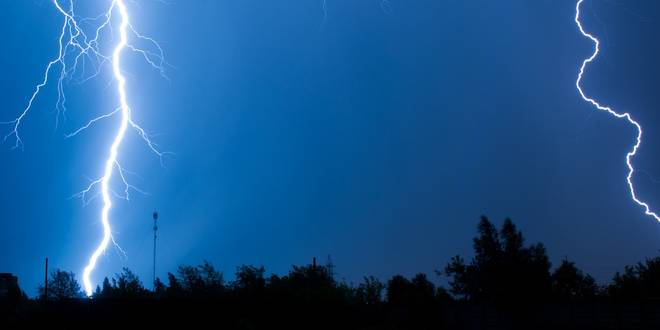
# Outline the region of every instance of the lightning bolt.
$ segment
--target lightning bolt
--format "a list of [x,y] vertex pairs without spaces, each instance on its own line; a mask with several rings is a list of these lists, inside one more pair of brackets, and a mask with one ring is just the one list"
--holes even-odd
[[575,22],[583,36],[589,38],[594,44],[594,50],[591,56],[587,58],[582,62],[576,82],[576,86],[579,93],[583,100],[590,103],[600,111],[604,111],[617,118],[624,118],[637,129],[636,143],[626,156],[626,162],[628,169],[627,182],[633,201],[644,208],[645,214],[652,217],[660,222],[660,217],[654,212],[650,208],[648,204],[640,200],[637,196],[632,180],[635,171],[632,163],[632,159],[636,154],[641,145],[643,132],[640,124],[631,117],[630,113],[620,113],[607,106],[602,105],[592,98],[586,96],[580,85],[587,65],[593,62],[600,52],[600,41],[594,36],[584,30],[580,20],[580,7],[584,0],[578,0],[576,6]]
[[[110,224],[109,215],[112,208],[112,196],[129,199],[129,190],[143,192],[127,182],[126,175],[127,171],[119,164],[119,151],[128,129],[132,128],[144,141],[149,149],[161,159],[169,153],[159,151],[145,130],[133,121],[131,114],[131,108],[127,99],[126,79],[122,73],[122,56],[127,49],[143,57],[145,61],[165,77],[164,70],[164,58],[162,49],[156,41],[137,32],[130,23],[129,13],[124,0],[111,0],[107,10],[97,17],[78,19],[74,12],[73,0],[68,0],[68,8],[63,7],[58,0],[51,1],[64,19],[59,38],[59,46],[57,55],[46,67],[43,78],[36,86],[24,109],[14,120],[4,123],[12,126],[10,132],[4,136],[4,142],[13,137],[14,144],[12,149],[23,148],[19,130],[39,94],[49,83],[49,77],[56,67],[60,68],[56,83],[58,99],[55,105],[56,113],[56,129],[61,117],[65,118],[66,109],[65,82],[72,78],[80,66],[84,72],[85,63],[91,63],[93,69],[92,73],[81,77],[80,82],[84,82],[98,76],[106,63],[111,63],[114,82],[116,83],[119,106],[112,111],[92,119],[85,125],[64,136],[68,138],[76,136],[100,121],[119,115],[119,126],[113,138],[104,163],[104,170],[101,177],[91,181],[87,188],[75,195],[86,202],[86,196],[99,186],[103,204],[100,216],[103,231],[101,241],[91,255],[82,275],[85,293],[90,297],[94,291],[90,277],[96,266],[99,257],[104,253],[111,241],[122,252],[121,248],[115,243]],[[101,51],[101,39],[107,29],[113,34],[113,16],[118,12],[119,38],[108,56]],[[110,187],[115,170],[124,186],[124,195],[114,192]],[[129,36],[152,45],[153,50],[147,50],[137,47],[130,43]],[[92,34],[88,35],[81,24],[97,24]]]
[[327,4],[326,0],[322,0],[321,4],[321,8],[323,15],[322,25],[321,23],[322,27],[323,26],[327,20],[328,13],[327,10]]
[[101,217],[103,228],[103,239],[97,248],[90,257],[88,265],[84,268],[83,277],[84,288],[88,296],[92,296],[92,285],[90,279],[90,275],[96,265],[98,257],[106,250],[112,235],[108,217],[109,212],[112,206],[112,201],[109,195],[109,189],[108,185],[113,173],[114,167],[117,162],[117,156],[119,147],[124,138],[127,129],[130,116],[130,110],[126,98],[126,89],[125,91],[126,79],[122,74],[120,68],[121,54],[125,48],[127,43],[127,27],[129,23],[128,13],[123,0],[119,0],[112,3],[117,5],[121,17],[120,30],[120,41],[115,48],[112,58],[112,64],[114,77],[117,82],[117,88],[120,101],[120,107],[121,119],[120,126],[110,148],[110,154],[106,161],[104,174],[101,180],[101,187],[103,202]]
[[381,0],[380,3],[381,10],[386,14],[388,14],[388,15],[392,13],[392,5],[390,1],[388,0]]

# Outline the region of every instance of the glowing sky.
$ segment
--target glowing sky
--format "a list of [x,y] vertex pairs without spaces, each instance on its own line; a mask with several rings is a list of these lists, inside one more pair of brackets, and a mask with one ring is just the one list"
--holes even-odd
[[[130,9],[136,28],[160,41],[173,68],[168,69],[169,82],[135,56],[126,58],[128,84],[132,85],[137,118],[158,143],[177,154],[162,167],[136,136],[127,139],[125,167],[136,174],[131,181],[149,193],[116,204],[115,237],[127,253],[127,260],[112,250],[99,261],[99,274],[111,275],[127,265],[145,279],[150,278],[151,212],[157,208],[161,215],[159,276],[181,264],[209,260],[229,274],[240,263],[262,264],[279,274],[292,265],[333,254],[339,276],[355,282],[368,273],[383,277],[397,273],[432,272],[457,253],[468,254],[478,215],[485,214],[498,221],[509,215],[522,227],[530,241],[544,241],[555,263],[566,255],[600,280],[660,249],[660,226],[630,200],[625,179],[625,154],[634,141],[634,128],[594,110],[579,97],[574,85],[578,67],[593,47],[574,26],[574,1],[391,1],[391,12],[384,13],[378,1],[328,0],[326,22],[320,1],[192,1],[144,1]],[[107,135],[114,127],[102,124],[82,137],[64,139],[64,135],[93,116],[106,112],[116,96],[108,74],[83,85],[70,84],[68,120],[55,132],[53,108],[56,92],[48,89],[23,130],[24,151],[11,151],[11,144],[0,149],[2,187],[0,201],[0,271],[16,272],[24,289],[31,294],[41,278],[43,257],[49,256],[51,265],[80,273],[100,233],[97,201],[83,208],[80,200],[68,199],[103,169],[95,151],[107,147]],[[634,179],[643,200],[660,206],[660,188],[647,174],[660,179],[660,129],[658,85],[660,48],[657,41],[660,4],[648,0],[635,2],[589,1],[584,5],[584,26],[602,40],[601,56],[588,70],[582,84],[589,95],[617,109],[631,112],[645,128],[645,142],[635,163],[642,172]],[[6,36],[0,62],[6,72],[0,78],[3,91],[2,119],[11,119],[19,111],[55,48],[61,18],[48,1],[11,1],[0,24]]]

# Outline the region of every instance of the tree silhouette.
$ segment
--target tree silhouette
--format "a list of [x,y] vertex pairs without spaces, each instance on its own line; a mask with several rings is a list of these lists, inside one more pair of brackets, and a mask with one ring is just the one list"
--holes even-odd
[[233,287],[238,290],[247,292],[251,293],[263,291],[266,285],[266,280],[264,276],[265,272],[265,268],[263,266],[259,267],[256,267],[248,265],[243,265],[238,267],[235,276],[236,278],[233,284]]
[[428,305],[432,305],[435,298],[436,290],[435,285],[428,280],[425,274],[419,273],[410,280],[400,275],[393,276],[387,283],[387,303],[394,305],[410,305],[415,306]]
[[[72,272],[68,272],[57,269],[54,269],[50,274],[48,281],[48,293],[47,299],[59,301],[63,300],[84,297],[80,286],[75,278],[75,274]],[[41,297],[42,297],[46,294],[43,286],[39,286],[38,290]]]
[[574,300],[578,299],[591,298],[595,297],[598,289],[594,279],[589,275],[584,273],[576,267],[574,263],[564,259],[559,267],[552,273],[552,287],[553,295],[561,300]]
[[383,292],[385,285],[380,281],[372,276],[368,277],[364,277],[364,281],[355,289],[355,293],[356,299],[359,304],[372,305],[379,305],[382,301]]
[[305,266],[293,266],[293,269],[288,273],[287,279],[293,287],[302,288],[331,288],[336,284],[328,269],[324,266],[310,265]]
[[218,291],[224,287],[224,281],[223,274],[216,270],[212,264],[205,260],[201,265],[198,266],[205,288],[208,290]]
[[99,293],[96,296],[100,298],[109,298],[114,296],[115,294],[113,285],[107,277],[105,277],[102,283],[102,286]]
[[177,284],[180,284],[181,291],[187,294],[196,295],[211,295],[222,291],[224,287],[224,281],[222,273],[218,272],[210,262],[204,261],[203,263],[197,266],[178,266],[176,281],[170,278],[171,286],[175,284],[175,289],[178,289]]
[[289,301],[307,302],[311,305],[321,302],[328,303],[336,303],[350,300],[351,293],[346,291],[344,285],[338,285],[331,275],[326,266],[314,265],[296,266],[294,265],[287,275],[280,277],[276,275],[272,275],[267,282],[269,292],[273,295]]
[[[657,300],[660,296],[660,256],[626,268],[616,275],[606,290],[599,288],[592,277],[582,271],[572,262],[565,259],[552,273],[544,245],[526,244],[523,234],[510,219],[506,219],[499,229],[483,216],[477,226],[477,233],[473,240],[474,256],[467,261],[458,255],[452,258],[440,274],[449,276],[450,293],[443,286],[436,287],[423,272],[408,278],[397,274],[384,283],[371,275],[356,286],[335,280],[332,275],[333,264],[293,266],[285,276],[272,275],[267,278],[264,266],[244,265],[237,267],[233,281],[226,285],[222,274],[208,261],[196,266],[181,265],[175,273],[167,273],[167,285],[157,277],[153,291],[146,290],[136,274],[126,268],[97,285],[93,299],[73,299],[84,297],[73,273],[56,270],[49,275],[49,302],[7,300],[2,294],[7,290],[0,286],[0,329],[4,326],[4,315],[8,313],[13,317],[43,321],[66,319],[70,323],[83,317],[84,321],[115,320],[122,324],[148,316],[159,315],[150,321],[168,326],[179,320],[233,329],[277,328],[368,329],[571,329],[595,328],[603,320],[615,320],[617,324],[606,323],[606,329],[631,322],[655,329],[660,328]],[[46,294],[41,286],[40,295]]]
[[204,282],[200,273],[197,267],[184,265],[185,266],[179,266],[177,270],[177,278],[180,282],[183,289],[188,292],[195,292],[202,291],[204,287]]
[[136,274],[124,266],[121,273],[116,274],[111,280],[106,277],[104,279],[101,287],[94,296],[94,298],[132,298],[145,297],[150,293],[144,287]]
[[639,300],[656,299],[660,298],[660,257],[656,257],[651,259],[647,259],[644,263],[639,263],[633,266],[626,266],[624,270],[623,274],[617,273],[614,277],[612,283],[607,290],[612,298],[630,300]]
[[166,295],[168,287],[167,289],[167,287],[158,276],[155,280],[154,285],[154,291],[153,289],[154,294],[158,297],[162,297]]
[[167,296],[171,297],[175,297],[179,296],[184,293],[183,292],[183,288],[181,284],[177,278],[174,274],[168,272],[167,276],[168,280],[168,285],[166,289],[166,292]]
[[408,299],[409,289],[410,285],[410,281],[406,278],[400,275],[394,275],[387,283],[387,291],[386,298],[388,303],[394,305],[400,305],[405,303]]
[[4,315],[27,320],[34,318],[39,321],[66,320],[70,323],[82,317],[87,321],[114,320],[122,324],[156,314],[155,325],[170,325],[174,322],[186,321],[226,328],[250,329],[266,327],[340,329],[581,329],[597,328],[605,320],[614,320],[618,324],[605,323],[609,329],[632,321],[654,330],[660,323],[655,317],[658,306],[655,299],[660,296],[660,256],[626,268],[604,291],[600,289],[593,278],[579,269],[572,261],[564,260],[553,272],[542,244],[526,244],[522,232],[507,218],[499,230],[484,216],[477,225],[477,235],[473,240],[475,255],[467,262],[459,256],[453,257],[440,275],[449,274],[451,295],[444,287],[436,287],[422,272],[410,278],[399,275],[392,276],[385,284],[372,276],[366,277],[357,287],[334,279],[328,266],[311,265],[295,266],[284,276],[272,275],[266,279],[264,266],[237,266],[234,280],[226,287],[222,274],[207,262],[194,266],[180,266],[175,274],[168,273],[167,284],[156,278],[153,293],[144,288],[136,274],[126,268],[111,278],[105,278],[96,289],[93,299],[82,299],[81,291],[73,273],[55,270],[49,276],[49,303],[43,306],[41,301],[9,301],[0,297],[0,329],[3,325]]
[[551,289],[550,272],[550,263],[543,245],[539,243],[525,247],[522,233],[509,218],[505,220],[499,232],[495,226],[483,215],[477,227],[478,234],[473,241],[475,255],[470,263],[466,264],[462,257],[458,256],[453,257],[444,269],[444,274],[450,277],[450,287],[453,294],[467,300],[498,302],[511,302],[540,301],[548,297]]
[[116,274],[113,282],[116,282],[115,289],[115,294],[119,297],[125,297],[123,298],[146,296],[147,291],[142,284],[138,277],[128,268],[124,267],[122,273]]
[[411,303],[415,305],[423,305],[428,306],[432,305],[435,298],[436,289],[434,284],[428,280],[426,274],[418,273],[412,279],[410,283],[410,295]]

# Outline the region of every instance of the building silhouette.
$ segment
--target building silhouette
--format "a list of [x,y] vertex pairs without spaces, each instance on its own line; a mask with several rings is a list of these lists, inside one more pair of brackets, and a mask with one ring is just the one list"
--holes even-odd
[[17,292],[20,293],[20,289],[18,285],[18,278],[10,273],[0,273],[0,299],[11,298],[15,296]]

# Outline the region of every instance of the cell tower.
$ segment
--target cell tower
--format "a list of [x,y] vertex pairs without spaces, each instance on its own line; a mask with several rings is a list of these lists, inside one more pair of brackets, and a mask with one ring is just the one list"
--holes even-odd
[[156,283],[156,243],[158,226],[157,225],[158,216],[158,212],[154,211],[152,217],[153,215],[153,230],[154,234],[153,239],[153,283],[154,289],[155,291]]

